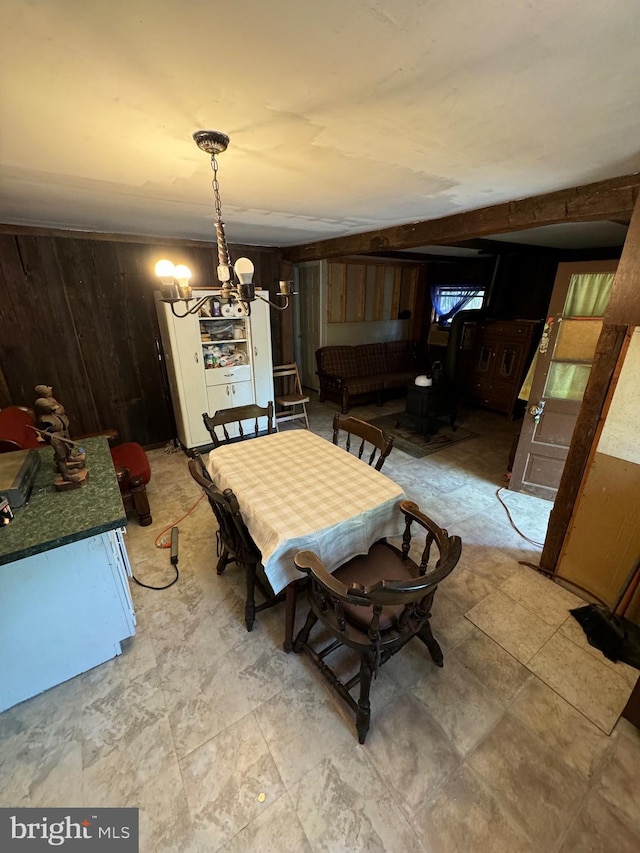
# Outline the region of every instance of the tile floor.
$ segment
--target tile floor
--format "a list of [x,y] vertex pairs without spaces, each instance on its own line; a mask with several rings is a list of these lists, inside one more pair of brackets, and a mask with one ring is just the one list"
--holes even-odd
[[[640,847],[640,732],[618,717],[638,672],[609,662],[587,644],[580,628],[566,612],[576,601],[571,594],[518,564],[519,559],[536,563],[539,551],[515,533],[494,494],[501,485],[514,426],[491,412],[473,412],[461,420],[479,435],[418,461],[395,449],[383,469],[417,502],[464,541],[461,563],[437,593],[432,626],[445,652],[445,669],[435,668],[421,643],[410,644],[384,667],[372,690],[373,723],[364,747],[357,745],[352,718],[304,658],[281,652],[283,608],[261,613],[251,635],[243,629],[243,580],[233,566],[217,578],[213,515],[204,501],[180,525],[180,581],[159,593],[132,585],[138,620],[137,636],[125,642],[122,656],[0,714],[0,806],[136,806],[140,808],[141,853],[359,851],[443,853],[549,851],[637,851]],[[148,529],[129,524],[128,547],[137,577],[158,584],[171,578],[168,552],[153,548],[155,535],[185,513],[199,496],[182,454],[151,453],[153,476],[149,490],[155,525]],[[519,526],[532,540],[543,541],[551,504],[534,498],[502,493]],[[312,429],[328,438],[334,406],[310,405]],[[357,417],[377,417],[376,406],[354,408]]]

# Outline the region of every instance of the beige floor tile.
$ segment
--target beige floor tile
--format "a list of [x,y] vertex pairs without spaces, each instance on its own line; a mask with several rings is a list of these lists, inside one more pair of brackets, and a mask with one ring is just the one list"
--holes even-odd
[[138,796],[118,805],[135,804],[139,809],[140,835],[140,853],[202,853],[202,849],[198,844],[193,828],[180,772],[177,767],[164,772],[146,783]]
[[8,808],[27,807],[43,808],[61,806],[61,792],[64,791],[64,803],[70,807],[81,807],[84,803],[82,793],[82,746],[79,740],[51,742],[46,746],[33,743],[29,735],[24,734],[5,739],[0,745],[0,807]]
[[[490,548],[475,546],[467,564],[475,573],[483,576],[492,582],[496,588],[519,570],[517,560],[510,554],[498,548]],[[466,553],[471,548],[465,548]]]
[[314,766],[337,751],[350,751],[356,742],[354,718],[341,715],[319,682],[321,674],[316,670],[304,674],[291,686],[255,708],[255,716],[285,785],[289,789]]
[[236,835],[229,843],[220,848],[219,853],[246,853],[251,850],[260,853],[311,853],[312,848],[297,817],[291,800],[288,794],[284,794]]
[[633,741],[636,745],[640,746],[640,729],[637,727],[624,717],[620,717],[613,731],[613,736],[618,737],[626,737]]
[[82,779],[84,800],[87,805],[104,806],[118,805],[128,802],[138,802],[146,786],[161,774],[179,770],[170,727],[166,718],[161,718],[139,730],[134,729],[114,748],[100,756],[91,765],[85,766]]
[[132,682],[114,683],[106,694],[101,693],[87,704],[79,720],[79,730],[82,741],[83,761],[83,769],[86,769],[115,751],[124,751],[145,734],[145,729],[150,731],[158,724],[167,720],[167,711],[163,693],[160,688],[156,670],[151,670]]
[[636,853],[640,848],[640,837],[629,830],[614,811],[602,799],[598,794],[590,792],[579,814],[571,826],[559,853],[630,853]]
[[587,789],[587,783],[579,773],[569,767],[537,737],[507,713],[466,762],[478,774],[500,803],[526,832],[533,841],[546,851],[553,849],[573,818]]
[[441,585],[440,589],[446,591],[447,595],[456,599],[466,611],[495,591],[495,583],[467,568],[457,567]]
[[619,736],[608,762],[605,767],[599,782],[595,787],[598,792],[614,811],[621,816],[628,828],[640,836],[640,779],[638,774],[640,766],[640,743],[639,739],[623,736]]
[[122,643],[122,654],[86,672],[80,676],[83,696],[83,704],[86,705],[107,694],[114,688],[124,683],[128,683],[144,676],[156,667],[157,662],[155,656],[152,638],[147,632],[125,639]]
[[185,791],[197,840],[204,850],[216,850],[232,838],[285,793],[284,786],[253,714],[249,714],[195,750],[180,761]]
[[509,705],[515,696],[532,676],[528,669],[482,631],[474,627],[472,631],[459,643],[451,653],[451,657],[459,661],[492,692],[495,698],[505,706]]
[[608,659],[601,651],[590,644],[582,627],[573,616],[569,616],[563,623],[559,629],[561,634],[569,639],[589,654],[609,668],[621,677],[628,683],[630,687],[634,686],[640,676],[640,671],[633,667],[620,661],[615,662]]
[[473,630],[473,626],[465,617],[465,607],[452,597],[447,594],[445,590],[439,588],[435,595],[432,609],[431,624],[433,633],[444,652],[452,648]]
[[246,715],[257,706],[279,692],[285,682],[285,673],[294,673],[295,662],[287,665],[288,657],[278,648],[269,643],[260,642],[257,636],[244,634],[249,638],[223,655],[209,659],[207,647],[203,646],[198,653],[186,658],[181,665],[166,670],[162,661],[158,668],[178,754],[182,757]]
[[520,693],[510,709],[511,713],[539,737],[549,747],[570,766],[576,769],[586,778],[591,778],[602,763],[605,755],[612,746],[611,739],[553,690],[534,676]]
[[437,788],[459,763],[460,756],[449,739],[428,713],[424,705],[417,699],[409,695],[401,695],[396,702],[386,707],[382,713],[373,715],[364,750],[381,777],[403,807],[406,815],[412,818]]
[[[414,638],[395,655],[389,659],[381,670],[378,680],[387,676],[392,679],[396,686],[396,695],[399,688],[403,690],[414,686],[420,679],[433,670],[440,669],[433,661],[427,648],[418,638]],[[446,668],[450,653],[438,637],[444,656],[444,664]],[[378,687],[374,686],[376,698],[379,694]],[[376,708],[381,709],[379,703],[376,699]]]
[[463,764],[449,778],[426,809],[421,810],[416,819],[416,831],[429,853],[465,853],[469,851],[485,851],[493,853],[535,853],[539,850],[500,804],[496,797],[483,785],[469,768]]
[[519,567],[519,571],[500,585],[500,590],[514,600],[548,624],[557,629],[567,618],[569,609],[583,605],[584,601],[531,569]]
[[432,671],[425,675],[411,691],[425,706],[433,718],[442,728],[460,754],[465,755],[492,729],[504,712],[504,708],[489,689],[484,686],[453,654],[442,669],[434,667]]
[[584,651],[558,632],[541,649],[528,664],[529,668],[544,682],[607,734],[611,732],[631,693],[631,688],[625,680],[600,661]]
[[554,632],[554,628],[526,609],[500,591],[496,591],[466,613],[466,618],[487,634],[492,639],[521,662],[526,664],[542,647]]
[[293,805],[314,853],[418,853],[424,853],[423,847],[390,793],[361,750],[355,749],[347,755],[325,759],[298,782],[290,792]]

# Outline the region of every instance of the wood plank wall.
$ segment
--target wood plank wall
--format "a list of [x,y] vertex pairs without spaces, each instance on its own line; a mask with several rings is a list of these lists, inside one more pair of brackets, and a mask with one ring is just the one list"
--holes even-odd
[[397,320],[400,311],[408,311],[411,318],[415,315],[417,285],[422,265],[394,263],[368,259],[351,259],[343,261],[330,261],[327,265],[328,292],[327,307],[327,323],[346,323],[388,320]]
[[[33,406],[35,384],[52,384],[55,397],[63,403],[70,418],[72,435],[117,428],[123,441],[135,440],[147,447],[164,443],[172,437],[170,407],[159,357],[161,353],[154,297],[157,281],[154,272],[155,262],[164,256],[193,269],[193,287],[215,287],[216,245],[184,245],[177,241],[136,242],[111,236],[103,238],[13,235],[0,235],[0,373],[0,407],[12,404]],[[280,255],[277,249],[230,246],[232,257],[250,256],[256,267],[255,281],[275,295],[280,269]],[[291,320],[286,312],[272,312],[272,344],[275,363],[288,355]]]

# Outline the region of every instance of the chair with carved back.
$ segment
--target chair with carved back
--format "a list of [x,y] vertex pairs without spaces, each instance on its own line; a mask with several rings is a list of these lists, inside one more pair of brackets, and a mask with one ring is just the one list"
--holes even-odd
[[[263,407],[257,404],[251,404],[218,410],[211,416],[207,413],[203,413],[202,417],[206,428],[210,434],[215,449],[223,444],[239,441],[251,437],[257,437],[260,432],[259,419],[267,418],[267,434],[272,434],[274,430],[274,409],[273,402],[269,401],[267,405]],[[228,428],[233,424],[237,424],[237,435],[231,435]],[[248,430],[242,423],[246,421],[253,421],[252,429]],[[217,427],[221,428],[224,438],[220,438],[215,429]]]
[[276,429],[279,429],[279,423],[297,420],[303,421],[307,429],[309,429],[309,423],[306,409],[306,405],[309,401],[309,396],[303,393],[298,370],[296,362],[273,366],[273,376],[276,387],[275,402],[276,406],[275,415]]
[[[218,560],[216,568],[218,576],[223,573],[230,562],[234,562],[245,570],[246,580],[245,621],[248,632],[252,630],[256,613],[273,606],[284,599],[285,592],[276,596],[270,586],[262,567],[261,554],[254,542],[244,522],[236,496],[229,488],[220,493],[212,481],[202,458],[197,451],[191,451],[188,467],[192,477],[201,488],[208,499],[218,525],[217,539]],[[255,589],[257,585],[266,600],[259,605],[255,605]]]
[[375,469],[379,471],[393,448],[394,437],[375,426],[358,418],[336,413],[333,420],[333,444],[339,446],[342,433],[344,437],[344,449],[351,453],[352,437],[355,437],[354,450],[360,459],[364,456],[369,465],[375,464]]
[[[457,536],[450,536],[411,501],[403,501],[399,508],[406,518],[401,550],[382,539],[374,544],[366,555],[354,557],[330,574],[312,551],[300,551],[295,557],[296,566],[311,578],[308,592],[310,612],[293,645],[296,652],[305,651],[329,683],[356,714],[356,726],[359,742],[364,744],[370,721],[370,685],[380,666],[414,637],[424,643],[436,665],[443,666],[443,654],[432,632],[429,620],[437,586],[455,567],[461,554],[461,539]],[[353,649],[360,657],[359,672],[348,681],[343,681],[325,660],[343,646]],[[311,639],[311,631],[319,620],[334,638],[323,648],[317,649]],[[420,529],[421,550],[418,563],[409,556],[414,525]],[[360,688],[357,702],[350,692],[357,684]]]

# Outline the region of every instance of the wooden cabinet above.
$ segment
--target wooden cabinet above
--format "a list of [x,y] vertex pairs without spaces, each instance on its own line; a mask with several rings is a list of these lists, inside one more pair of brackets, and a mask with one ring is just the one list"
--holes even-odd
[[475,353],[473,369],[468,390],[469,398],[478,405],[503,412],[512,418],[518,394],[528,367],[541,325],[538,321],[522,320],[505,320],[487,319],[482,322]]

